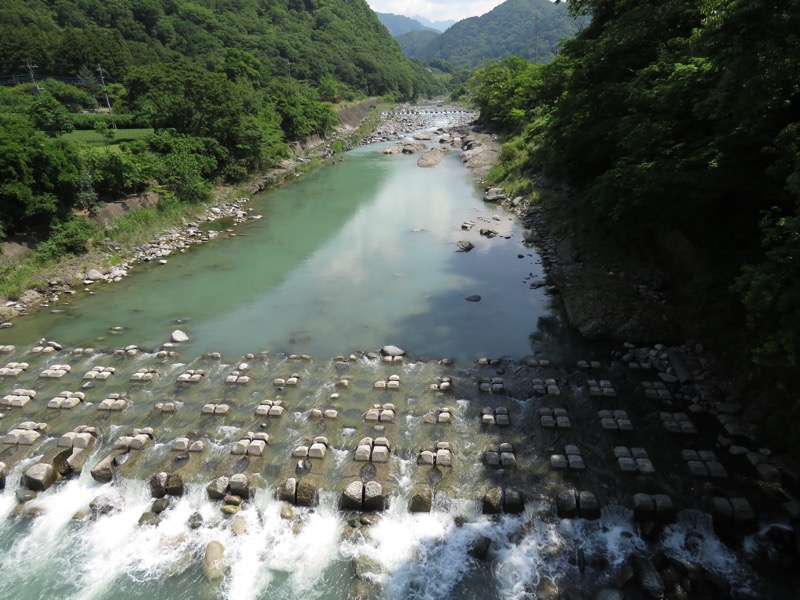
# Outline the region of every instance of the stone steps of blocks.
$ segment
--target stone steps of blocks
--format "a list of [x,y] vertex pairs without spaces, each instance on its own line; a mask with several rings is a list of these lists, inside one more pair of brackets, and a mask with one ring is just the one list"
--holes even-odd
[[47,342],[47,345],[38,345],[32,348],[30,352],[33,354],[52,354],[61,351],[62,349],[61,345],[55,342]]
[[510,417],[508,407],[500,407],[496,408],[486,407],[482,409],[481,418],[481,424],[486,425],[496,425],[502,427],[506,427],[510,426]]
[[634,430],[632,422],[625,410],[600,410],[598,413],[602,429],[608,431],[630,432]]
[[597,370],[602,368],[600,361],[590,360],[592,361],[582,360],[578,360],[575,366],[579,369],[586,370]]
[[648,381],[643,381],[641,384],[647,398],[653,400],[673,400],[674,398],[671,392],[663,381],[658,381],[654,382]]
[[[231,384],[244,385],[250,383],[251,377],[247,375],[241,370],[233,370],[226,376],[225,381],[226,384]],[[281,385],[285,385],[285,382]]]
[[703,478],[722,479],[729,477],[727,472],[722,464],[718,461],[715,452],[708,450],[702,450],[698,451],[691,449],[684,449],[682,452],[682,458],[692,476]]
[[17,348],[13,345],[0,345],[0,353],[13,353],[16,349]]
[[761,480],[770,483],[780,483],[781,479],[781,475],[780,471],[776,465],[771,462],[769,455],[760,452],[747,452],[745,456],[747,460],[755,469]]
[[300,380],[300,375],[297,373],[293,373],[288,377],[278,377],[273,380],[273,386],[278,388],[291,387],[295,387],[299,384]]
[[195,369],[190,369],[178,376],[176,383],[198,383],[204,379],[207,375],[206,371],[201,369],[193,370]]
[[612,384],[609,380],[600,380],[590,379],[586,381],[589,388],[589,393],[591,397],[609,397],[613,398],[617,397],[617,393]]
[[424,415],[423,418],[423,422],[427,424],[452,424],[455,419],[456,411],[453,407],[442,407]]
[[123,348],[119,348],[113,351],[113,355],[120,357],[133,357],[137,356],[140,352],[139,346],[134,345],[130,345]]
[[561,391],[555,379],[550,378],[545,380],[539,379],[533,379],[531,382],[534,394],[538,396],[542,396],[546,395],[553,396],[561,396]]
[[4,367],[0,368],[0,377],[13,377],[17,376],[29,368],[29,363],[25,362],[8,362]]
[[245,456],[243,455],[258,457],[263,456],[269,440],[269,435],[264,432],[247,432],[241,439],[233,444],[231,450],[231,455]]
[[390,448],[387,438],[383,437],[379,437],[374,439],[370,437],[365,437],[360,440],[354,454],[354,461],[359,462],[388,463],[390,455]]
[[306,458],[313,459],[324,459],[329,448],[329,439],[323,436],[319,436],[304,444],[302,444],[294,448],[292,452],[292,457],[302,459]]
[[71,371],[71,366],[63,364],[55,364],[46,368],[40,372],[39,377],[44,378],[56,379],[61,378]]
[[154,406],[154,410],[160,413],[167,414],[171,414],[175,413],[182,404],[182,403],[174,401],[158,401]]
[[75,356],[88,356],[86,357],[92,356],[96,353],[95,349],[90,347],[88,348],[79,348],[72,349],[71,354]]
[[320,419],[333,420],[338,419],[339,415],[339,411],[335,409],[330,408],[326,409],[315,408],[310,411],[310,417],[316,419]]
[[540,408],[537,412],[541,427],[548,429],[571,429],[572,425],[565,408]]
[[614,448],[614,454],[617,460],[618,465],[623,472],[628,473],[646,475],[655,475],[655,469],[644,448],[638,447],[629,448],[624,446],[618,446]]
[[143,450],[154,438],[154,432],[153,428],[148,427],[146,428],[138,428],[134,429],[127,435],[120,436],[115,442],[113,446],[113,450]]
[[222,416],[227,415],[230,411],[230,407],[228,404],[220,403],[206,403],[201,409],[201,414],[207,415]]
[[373,423],[377,422],[390,423],[394,422],[396,417],[396,406],[392,403],[386,403],[384,404],[375,404],[363,414],[364,421]]
[[154,380],[158,377],[158,371],[153,368],[140,368],[130,376],[130,381],[136,383],[146,383],[150,382]]
[[47,423],[38,423],[31,421],[26,421],[18,425],[7,433],[2,439],[2,443],[11,446],[30,446],[40,441],[46,433],[48,428]]
[[483,463],[488,467],[511,468],[516,468],[518,464],[515,449],[511,443],[502,443],[495,447],[491,447],[485,450],[482,457]]
[[84,392],[76,392],[62,391],[48,402],[47,409],[63,409],[67,410],[72,409],[84,401],[85,397]]
[[453,456],[451,447],[448,442],[437,442],[435,446],[432,450],[421,450],[417,458],[417,464],[421,466],[429,466],[452,467]]
[[571,489],[563,491],[557,495],[556,502],[557,514],[559,518],[566,519],[583,518],[581,519],[594,520],[599,519],[601,515],[601,509],[597,498],[593,492],[587,491],[579,491]]
[[734,527],[747,529],[755,526],[757,518],[756,514],[749,501],[745,498],[739,497],[731,498],[716,496],[711,499],[710,504],[710,510],[715,526],[720,527]]
[[341,510],[348,511],[381,511],[385,510],[387,503],[387,499],[384,494],[382,486],[378,481],[369,481],[365,483],[358,481],[353,481],[346,486],[341,495],[339,506]]
[[107,380],[116,373],[116,369],[112,367],[95,366],[89,371],[84,374],[82,379],[89,381],[100,381]]
[[284,414],[285,410],[284,404],[282,400],[265,400],[255,409],[255,416],[268,417],[272,417],[276,418],[280,417]]
[[660,412],[659,417],[665,430],[671,434],[688,436],[697,434],[697,430],[686,413],[680,412],[675,413],[665,412]]
[[13,390],[10,394],[5,395],[0,401],[0,406],[15,407],[23,407],[36,397],[36,390],[18,388]]
[[99,432],[95,427],[82,425],[62,435],[57,442],[57,446],[61,448],[84,449],[91,448],[96,442]]
[[634,520],[638,522],[654,521],[663,524],[674,523],[677,517],[677,510],[670,496],[665,494],[656,494],[636,493],[633,498]]
[[511,514],[521,514],[525,508],[525,498],[522,492],[512,487],[501,487],[497,486],[489,489],[484,495],[482,503],[482,513],[489,515],[504,513]]
[[564,454],[554,454],[550,456],[550,467],[555,470],[567,470],[582,471],[586,469],[585,464],[579,448],[574,445],[567,445],[564,449]]
[[187,452],[196,453],[203,452],[205,448],[205,443],[201,440],[196,440],[192,441],[189,437],[179,437],[174,440],[171,445],[171,450],[175,452]]
[[499,377],[495,377],[493,378],[483,378],[478,381],[478,388],[481,392],[488,393],[505,394],[505,386],[503,378]]
[[546,359],[528,358],[525,361],[526,366],[531,367],[547,367],[551,366],[551,361]]
[[376,381],[373,385],[373,389],[388,390],[398,390],[400,387],[400,376],[395,374],[390,376],[386,379]]
[[452,390],[452,379],[446,376],[444,377],[437,377],[435,382],[429,385],[428,388],[429,390],[437,392],[448,392]]

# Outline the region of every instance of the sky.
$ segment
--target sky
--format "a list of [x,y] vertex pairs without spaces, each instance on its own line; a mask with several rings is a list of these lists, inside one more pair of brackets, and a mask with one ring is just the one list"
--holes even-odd
[[413,16],[420,15],[433,21],[452,20],[458,20],[487,13],[505,0],[366,0],[371,8],[377,12]]

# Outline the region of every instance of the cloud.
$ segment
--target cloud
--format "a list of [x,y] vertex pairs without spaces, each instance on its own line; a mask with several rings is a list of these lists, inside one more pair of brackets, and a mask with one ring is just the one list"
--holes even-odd
[[371,8],[377,12],[397,14],[409,16],[420,15],[434,21],[445,20],[460,20],[468,17],[486,14],[505,0],[367,0]]

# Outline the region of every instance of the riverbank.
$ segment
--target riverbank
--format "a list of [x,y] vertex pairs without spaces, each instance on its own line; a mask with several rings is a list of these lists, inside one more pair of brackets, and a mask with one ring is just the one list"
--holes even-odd
[[0,328],[13,326],[13,319],[39,307],[46,308],[65,294],[71,295],[84,291],[91,293],[91,286],[98,282],[116,282],[125,277],[137,264],[164,261],[174,252],[184,252],[192,245],[205,242],[221,235],[234,235],[236,225],[261,216],[250,214],[246,206],[250,195],[278,187],[336,159],[337,154],[356,146],[392,113],[379,99],[371,99],[339,110],[340,126],[335,133],[324,139],[316,136],[291,144],[292,157],[282,161],[280,165],[244,183],[234,186],[215,186],[212,201],[202,205],[181,204],[164,210],[159,206],[159,193],[149,192],[106,204],[99,209],[93,218],[110,235],[91,243],[87,253],[43,265],[27,259],[33,252],[36,242],[23,240],[4,244],[0,257],[6,266],[11,266],[13,284],[7,287],[17,289],[10,298],[0,297]]

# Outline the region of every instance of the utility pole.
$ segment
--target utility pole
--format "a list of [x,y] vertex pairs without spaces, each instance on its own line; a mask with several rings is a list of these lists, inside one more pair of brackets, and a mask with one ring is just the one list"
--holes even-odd
[[111,122],[112,128],[116,130],[117,128],[114,120],[112,108],[109,96],[107,92],[106,83],[105,85],[104,75],[102,67],[98,64],[97,70],[99,74],[101,81],[102,87],[106,102],[107,107],[109,111],[109,115],[111,116]]
[[36,82],[34,74],[33,69],[37,68],[37,65],[31,64],[30,60],[26,60],[26,64],[38,99],[41,95],[41,88]]
[[292,64],[289,59],[286,59],[288,74],[289,78],[293,77],[292,76],[291,71],[291,64]]

